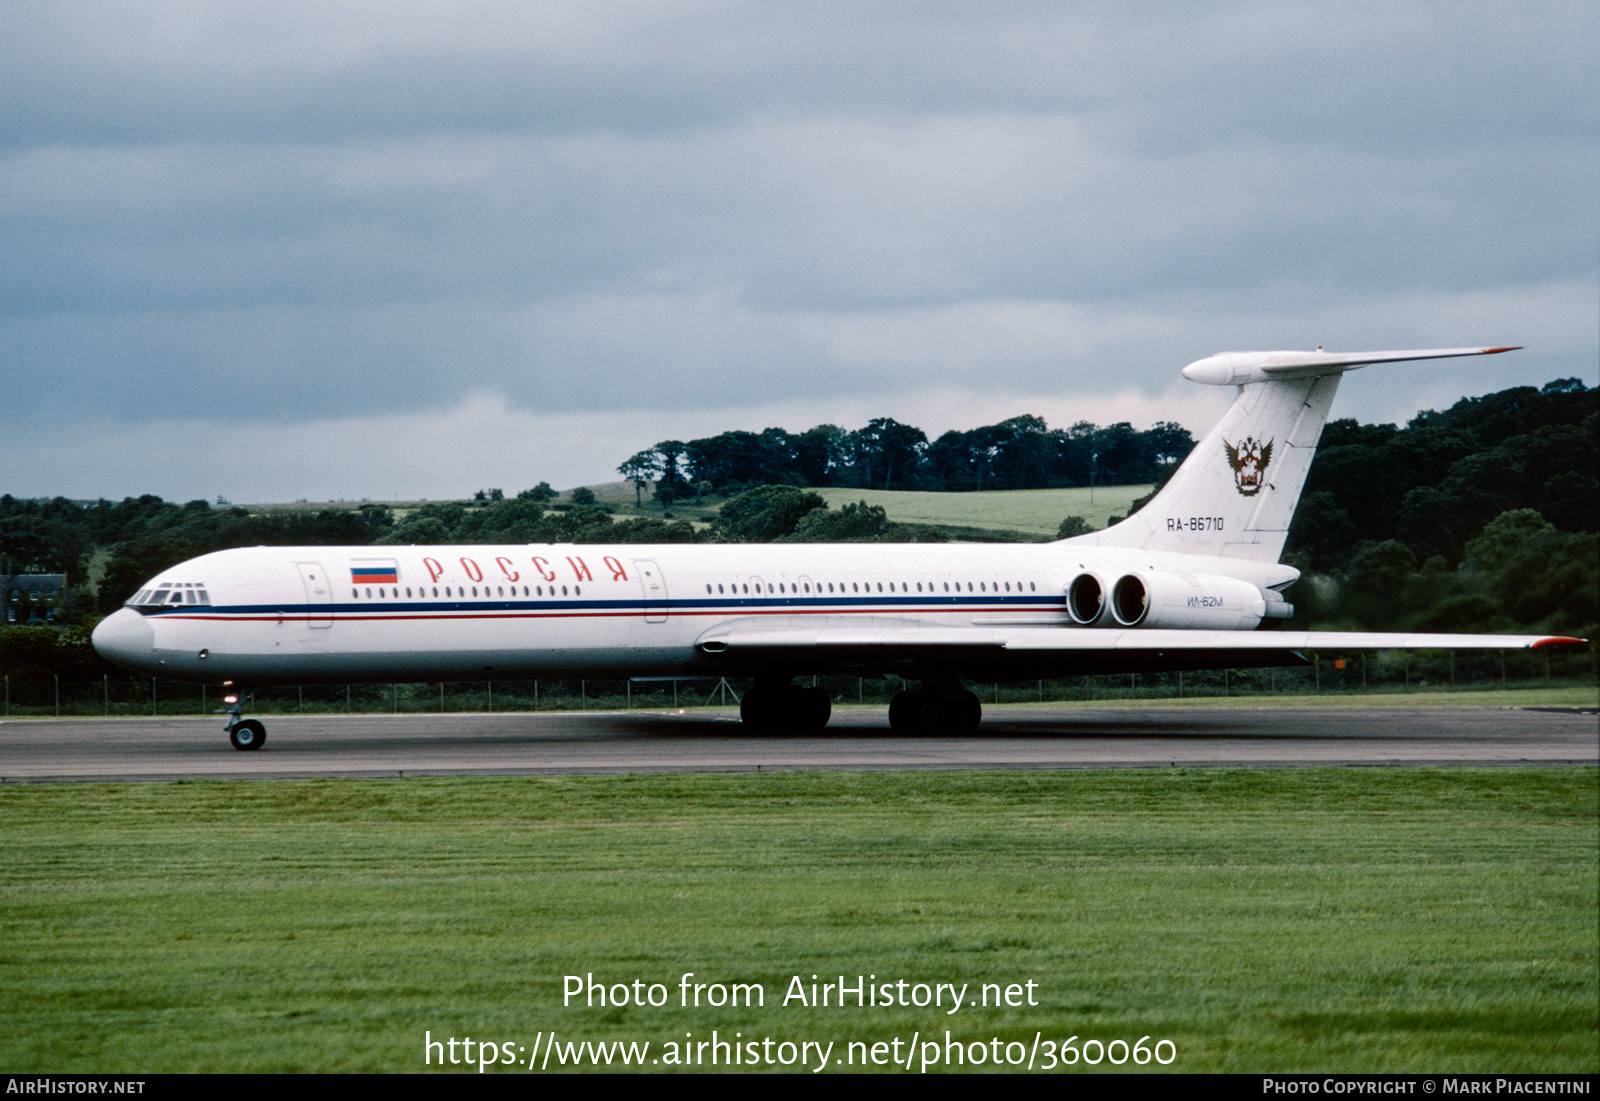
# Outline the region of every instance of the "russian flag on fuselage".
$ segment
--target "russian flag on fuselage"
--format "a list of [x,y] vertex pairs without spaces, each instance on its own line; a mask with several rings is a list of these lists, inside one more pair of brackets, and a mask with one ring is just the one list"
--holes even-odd
[[363,584],[396,584],[398,580],[397,568],[393,566],[383,566],[379,567],[351,567],[352,583]]

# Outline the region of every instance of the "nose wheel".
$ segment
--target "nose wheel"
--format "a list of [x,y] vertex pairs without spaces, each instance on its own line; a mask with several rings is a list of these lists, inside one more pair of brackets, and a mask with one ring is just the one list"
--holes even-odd
[[226,728],[232,748],[241,751],[252,751],[260,749],[267,737],[264,725],[260,721],[243,719],[242,712],[246,695],[240,690],[227,698],[231,705],[225,712],[230,716]]
[[247,751],[258,750],[266,741],[266,732],[263,724],[255,720],[244,720],[230,725],[228,732],[230,742],[236,750]]

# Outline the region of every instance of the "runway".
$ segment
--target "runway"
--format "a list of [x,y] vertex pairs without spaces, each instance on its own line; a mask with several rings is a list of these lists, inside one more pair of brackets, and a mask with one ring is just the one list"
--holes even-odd
[[1485,765],[1595,766],[1600,763],[1600,722],[1594,713],[1487,708],[1409,709],[1001,709],[986,715],[981,736],[957,738],[893,736],[881,710],[843,710],[819,736],[763,737],[749,736],[731,714],[652,712],[267,717],[268,743],[258,752],[238,752],[229,747],[219,718],[0,721],[0,782],[172,780],[795,770],[991,769]]

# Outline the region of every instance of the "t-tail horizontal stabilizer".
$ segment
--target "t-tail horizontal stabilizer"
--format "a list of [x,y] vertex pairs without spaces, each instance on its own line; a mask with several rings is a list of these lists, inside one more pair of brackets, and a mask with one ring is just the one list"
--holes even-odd
[[1312,377],[1340,373],[1373,364],[1494,354],[1515,350],[1520,346],[1344,353],[1289,351],[1220,353],[1194,362],[1182,369],[1184,377],[1198,383],[1214,385],[1236,385],[1280,379]]
[[1343,372],[1372,364],[1492,354],[1516,349],[1509,347],[1346,353],[1285,351],[1221,353],[1189,364],[1182,373],[1192,381],[1215,385],[1237,385],[1240,393],[1213,431],[1199,444],[1158,495],[1133,516],[1105,530],[1068,540],[1072,543],[1278,562],[1321,433]]

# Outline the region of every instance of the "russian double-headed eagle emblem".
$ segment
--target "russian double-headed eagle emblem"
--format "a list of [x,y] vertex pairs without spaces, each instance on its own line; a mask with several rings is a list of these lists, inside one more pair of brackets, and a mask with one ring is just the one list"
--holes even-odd
[[1235,445],[1223,441],[1229,464],[1234,473],[1237,490],[1244,496],[1255,496],[1262,487],[1264,472],[1271,460],[1275,439],[1262,444],[1253,437],[1247,437]]

